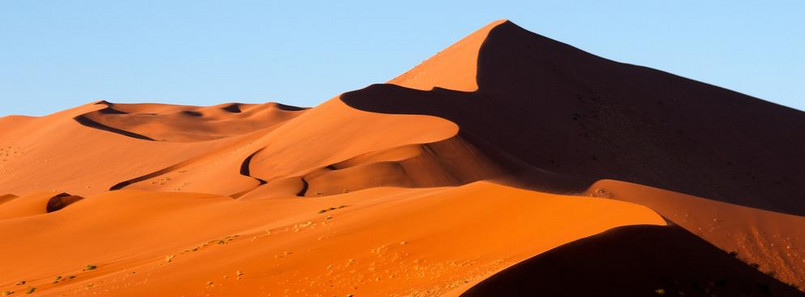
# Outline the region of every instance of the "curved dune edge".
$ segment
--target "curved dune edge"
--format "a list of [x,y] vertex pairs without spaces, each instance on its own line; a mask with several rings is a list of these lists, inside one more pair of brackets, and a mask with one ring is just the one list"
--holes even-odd
[[753,265],[757,265],[757,269],[786,283],[805,288],[805,217],[774,212],[737,205],[631,183],[613,180],[602,180],[595,183],[586,191],[586,195],[635,203],[649,207],[671,221],[727,252],[733,252],[740,260]]
[[[0,222],[0,234],[13,237],[25,235],[30,228],[49,226],[24,246],[0,241],[5,263],[19,269],[0,271],[0,290],[14,289],[14,282],[25,280],[43,296],[84,296],[88,294],[134,296],[155,292],[167,295],[184,294],[250,295],[266,297],[268,293],[301,296],[312,294],[399,296],[410,294],[442,294],[551,248],[619,226],[639,224],[664,225],[666,221],[646,207],[624,202],[540,193],[483,182],[477,182],[454,188],[428,188],[424,189],[376,188],[324,198],[299,199],[290,197],[265,200],[234,200],[222,196],[186,193],[157,193],[123,190],[88,197],[83,202],[54,213]],[[74,279],[53,284],[56,275],[76,275]],[[72,247],[55,254],[48,251],[68,243]],[[95,271],[80,271],[87,264],[99,266]]]
[[462,294],[463,297],[488,296],[511,297],[516,296],[801,296],[805,294],[743,263],[701,239],[677,226],[626,226],[617,228],[586,238],[571,242],[512,266],[483,281]]

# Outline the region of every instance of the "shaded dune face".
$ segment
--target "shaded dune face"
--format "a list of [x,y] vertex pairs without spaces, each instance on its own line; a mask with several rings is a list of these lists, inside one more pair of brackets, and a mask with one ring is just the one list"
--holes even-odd
[[756,267],[759,270],[785,282],[801,287],[805,287],[805,245],[805,217],[757,209],[645,186],[612,180],[601,180],[594,183],[584,195],[631,202],[649,207],[667,219],[723,250],[731,253],[739,260]]
[[[395,114],[428,114],[456,122],[464,139],[479,140],[510,155],[528,165],[547,171],[589,180],[608,178],[629,181],[753,207],[800,215],[805,214],[805,203],[790,196],[799,191],[797,181],[805,179],[805,155],[797,151],[805,145],[805,115],[801,112],[730,91],[651,69],[613,62],[527,31],[509,22],[504,22],[491,29],[478,50],[476,78],[478,90],[471,92],[435,88],[425,91],[390,84],[374,85],[342,95],[341,99],[349,106],[368,111]],[[762,119],[762,125],[756,124],[756,119]]]
[[460,296],[617,296],[801,296],[805,294],[752,268],[681,228],[674,226],[625,226],[569,243],[505,269],[470,289]]
[[0,195],[0,204],[2,204],[6,202],[10,201],[18,197],[16,195],[8,194],[3,194],[5,195]]

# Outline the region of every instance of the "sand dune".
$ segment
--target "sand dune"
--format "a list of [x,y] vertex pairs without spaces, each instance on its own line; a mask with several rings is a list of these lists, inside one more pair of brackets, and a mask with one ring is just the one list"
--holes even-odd
[[226,144],[231,139],[225,139],[193,143],[174,143],[143,140],[84,126],[75,121],[74,117],[104,108],[106,106],[92,103],[39,118],[25,118],[13,125],[8,125],[0,136],[0,147],[5,147],[13,152],[3,159],[0,180],[3,192],[21,195],[40,190],[48,190],[73,193],[79,195],[88,195],[106,191],[116,183],[178,163],[216,147]]
[[476,31],[403,74],[389,81],[388,83],[414,89],[427,91],[438,88],[469,92],[478,90],[476,75],[480,49],[491,30],[507,21],[499,19]]
[[115,104],[102,101],[95,104],[106,105],[102,109],[79,116],[75,119],[84,125],[108,131],[135,138],[159,141],[199,141],[223,138],[248,133],[286,121],[301,114],[305,109],[274,103],[268,103],[259,105],[234,103],[205,107],[165,105],[157,104]]
[[0,205],[0,220],[4,219],[17,218],[54,212],[60,210],[73,203],[83,199],[83,197],[62,193],[42,191],[18,197],[9,195],[4,195],[0,201],[4,201]]
[[[16,282],[24,280],[45,295],[85,295],[112,290],[116,296],[140,295],[157,290],[165,295],[210,293],[225,295],[282,293],[290,288],[290,295],[301,296],[315,293],[397,296],[419,292],[433,294],[449,291],[459,285],[485,276],[516,262],[564,243],[618,226],[634,224],[664,224],[664,220],[648,208],[618,201],[546,194],[481,182],[460,187],[419,189],[379,188],[323,198],[299,199],[292,197],[278,199],[234,200],[222,196],[182,193],[159,193],[122,190],[97,195],[57,212],[4,221],[0,226],[0,233],[12,238],[25,237],[31,246],[0,242],[6,264],[19,269],[0,271],[0,289],[13,289]],[[57,284],[51,283],[57,275],[77,277]],[[97,265],[96,271],[80,271],[87,265]],[[69,249],[59,248],[69,241]],[[505,234],[494,230],[508,230]]]
[[724,252],[678,227],[630,226],[619,228],[561,246],[511,267],[479,284],[460,296],[670,296],[802,296],[801,292],[743,264]]
[[[349,106],[367,111],[397,114],[425,114],[447,119],[459,126],[461,134],[468,134],[504,151],[526,163],[548,171],[579,177],[622,180],[753,207],[805,216],[805,204],[788,196],[799,191],[797,181],[805,179],[805,171],[801,170],[805,157],[798,149],[805,146],[805,117],[802,112],[723,89],[651,69],[610,61],[527,31],[510,22],[502,22],[473,34],[488,33],[478,52],[476,81],[479,89],[471,92],[441,88],[425,91],[388,84],[373,85],[361,90],[345,93],[341,98]],[[428,73],[432,76],[451,76],[450,72],[439,73],[437,68]]]
[[759,270],[792,284],[805,288],[805,248],[805,217],[790,215],[741,206],[629,183],[610,180],[597,181],[587,192],[588,195],[627,201],[647,206],[675,223],[725,251],[731,252],[740,260],[757,266]]
[[49,296],[482,296],[581,296],[598,295],[639,296],[687,294],[803,296],[788,284],[805,288],[805,212],[797,182],[804,179],[805,113],[656,70],[610,61],[527,31],[507,21],[495,21],[387,83],[348,92],[308,109],[274,103],[197,106],[95,102],[42,117],[9,116],[0,119],[0,263],[0,292]]
[[[335,168],[336,164],[364,154],[397,148],[403,146],[436,142],[449,138],[456,133],[455,125],[447,121],[431,117],[410,115],[388,116],[359,111],[347,107],[338,100],[332,100],[291,120],[245,135],[228,138],[226,144],[186,161],[135,178],[115,187],[120,188],[159,191],[183,191],[213,193],[225,195],[241,196],[261,185],[262,181],[269,183],[295,178],[300,180],[311,174],[321,181],[321,174],[316,174],[323,170],[338,171],[327,168]],[[326,191],[327,195],[374,186],[403,186],[403,184],[383,184],[373,183],[370,177],[364,174],[366,178],[347,184]],[[386,179],[410,179],[404,176],[391,176]],[[293,192],[301,192],[302,182]],[[435,182],[427,185],[448,185]],[[318,147],[327,147],[327,150],[317,150]],[[356,139],[351,135],[362,135]],[[401,175],[391,172],[386,172],[392,175]]]

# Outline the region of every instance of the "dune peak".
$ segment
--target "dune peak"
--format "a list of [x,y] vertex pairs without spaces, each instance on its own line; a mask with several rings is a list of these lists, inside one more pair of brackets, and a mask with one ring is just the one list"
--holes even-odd
[[497,20],[477,30],[406,72],[388,82],[388,83],[419,90],[430,90],[436,87],[453,90],[470,92],[478,89],[476,78],[478,55],[483,44],[491,30],[503,24],[511,23],[507,20]]

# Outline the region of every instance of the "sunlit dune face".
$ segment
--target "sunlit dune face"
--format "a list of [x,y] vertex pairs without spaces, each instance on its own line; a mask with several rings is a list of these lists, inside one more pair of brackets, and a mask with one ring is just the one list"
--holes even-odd
[[506,20],[501,20],[493,22],[471,34],[403,74],[389,81],[388,83],[419,90],[430,90],[436,87],[452,90],[469,92],[476,91],[478,87],[476,78],[478,57],[481,46],[491,30]]
[[[1,279],[22,280],[48,294],[75,296],[113,291],[117,296],[131,296],[157,291],[167,294],[282,294],[288,289],[291,295],[330,294],[401,295],[422,292],[446,293],[470,283],[474,283],[499,270],[541,251],[618,226],[634,224],[665,225],[664,220],[650,209],[631,203],[533,192],[482,182],[459,187],[419,189],[380,188],[323,198],[284,198],[239,200],[207,194],[161,193],[120,190],[92,196],[54,213],[7,219],[0,223],[1,234],[17,238],[28,237],[30,245],[0,242],[7,264],[20,269],[0,271]],[[49,251],[68,242],[70,258]],[[55,275],[76,275],[75,279],[52,284]],[[28,227],[40,228],[35,237],[30,237]],[[96,271],[81,271],[88,264],[97,265]]]

